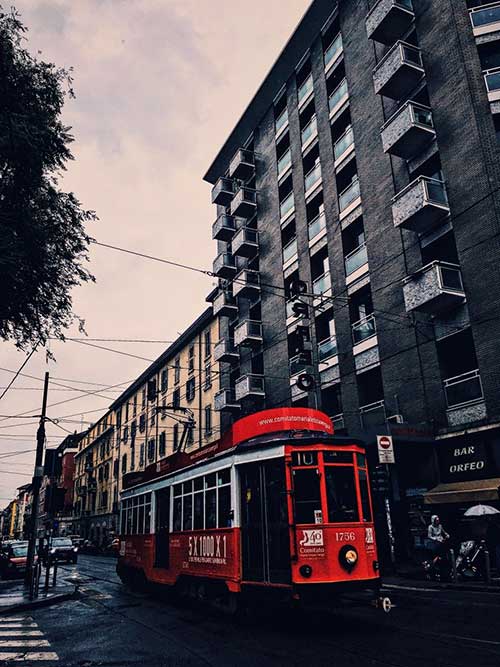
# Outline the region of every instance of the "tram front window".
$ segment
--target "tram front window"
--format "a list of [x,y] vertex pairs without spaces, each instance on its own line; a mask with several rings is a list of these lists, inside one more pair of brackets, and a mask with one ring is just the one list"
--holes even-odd
[[353,522],[359,521],[354,474],[354,468],[351,466],[325,466],[325,477],[328,508],[328,520],[330,523]]
[[318,468],[311,468],[309,469],[294,469],[295,519],[297,524],[303,524],[316,523],[315,512],[317,511],[321,512],[320,478]]

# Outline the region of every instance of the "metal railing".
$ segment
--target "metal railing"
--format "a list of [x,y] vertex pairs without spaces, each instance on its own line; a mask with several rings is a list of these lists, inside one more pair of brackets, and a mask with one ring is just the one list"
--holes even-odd
[[329,64],[335,60],[336,60],[343,50],[343,46],[341,33],[339,33],[333,40],[329,46],[326,49],[324,53],[324,59],[325,67],[328,67]]
[[334,428],[334,432],[337,430],[341,430],[345,428],[345,423],[343,413],[338,414],[330,417],[331,420]]
[[306,174],[304,178],[304,182],[305,192],[308,192],[321,178],[321,165],[318,161],[313,168]]
[[342,81],[332,93],[329,98],[328,104],[330,113],[332,113],[338,107],[342,100],[348,93],[347,80],[343,79]]
[[500,2],[496,2],[469,10],[472,25],[476,28],[482,27],[494,23],[500,23]]
[[352,324],[352,329],[353,341],[355,345],[371,337],[373,337],[376,333],[376,324],[374,315],[370,314],[362,318],[356,322]]
[[485,84],[488,92],[496,92],[500,91],[500,68],[493,68],[484,72]]
[[313,89],[313,81],[312,74],[309,75],[302,84],[298,87],[298,100],[299,104],[306,98]]
[[277,165],[278,177],[279,177],[286,172],[288,168],[291,164],[291,151],[292,150],[288,149],[279,160]]
[[328,271],[314,280],[313,281],[313,294],[320,296],[326,292],[331,286],[331,279],[330,272]]
[[377,426],[385,423],[386,421],[385,404],[383,399],[375,402],[359,407],[361,426],[364,428],[368,428],[372,426]]
[[399,51],[400,64],[408,64],[422,68],[423,68],[423,64],[421,52],[419,48],[405,42],[399,40],[393,46],[376,65],[373,71],[375,72],[379,70],[390,58],[394,57],[394,54]]
[[297,375],[311,367],[311,363],[304,359],[303,354],[299,354],[292,357],[289,361],[289,369],[290,377]]
[[275,120],[275,131],[277,135],[288,123],[288,112],[286,107],[283,112]]
[[297,239],[293,238],[287,245],[283,247],[283,263],[287,263],[293,257],[297,255],[298,248],[297,243]]
[[282,218],[290,212],[294,207],[294,195],[293,190],[280,204],[280,217]]
[[262,375],[252,374],[247,374],[237,379],[235,383],[235,393],[237,400],[240,398],[252,393],[263,394],[264,392],[264,378]]
[[454,408],[476,402],[484,398],[483,390],[479,370],[477,369],[451,378],[445,379],[443,383],[447,404],[448,408]]
[[343,135],[335,142],[334,147],[334,153],[335,159],[339,159],[354,143],[354,138],[352,126],[349,125],[346,129]]
[[308,237],[310,241],[314,239],[322,230],[326,228],[326,220],[325,213],[321,211],[314,219],[308,223]]
[[313,115],[307,125],[302,129],[301,134],[301,145],[304,146],[308,140],[317,135],[317,120],[316,115]]
[[232,255],[229,253],[220,253],[215,259],[213,263],[213,272],[217,274],[223,267],[234,269],[236,268]]
[[339,209],[341,213],[348,208],[360,195],[360,184],[357,178],[352,181],[350,185],[340,193],[339,198]]
[[413,189],[417,187],[424,187],[424,197],[427,202],[441,205],[448,206],[448,201],[445,183],[441,180],[424,176],[419,176],[393,197],[392,202],[394,204]]
[[367,244],[363,243],[345,257],[345,267],[346,277],[353,273],[357,270],[362,266],[368,262],[366,245]]
[[327,338],[323,340],[318,343],[318,358],[320,362],[325,360],[331,357],[336,355],[338,351],[337,346],[337,340],[335,335],[332,335]]

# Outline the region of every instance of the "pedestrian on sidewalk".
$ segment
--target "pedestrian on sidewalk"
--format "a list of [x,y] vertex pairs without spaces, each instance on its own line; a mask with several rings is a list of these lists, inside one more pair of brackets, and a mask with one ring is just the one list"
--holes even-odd
[[428,543],[431,550],[437,558],[440,555],[443,549],[443,544],[451,537],[445,530],[438,515],[432,515],[430,524],[428,527]]

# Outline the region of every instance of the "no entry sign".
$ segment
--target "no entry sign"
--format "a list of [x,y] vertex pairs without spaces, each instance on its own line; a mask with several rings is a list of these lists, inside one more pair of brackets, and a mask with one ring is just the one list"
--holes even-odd
[[378,451],[379,463],[395,463],[394,451],[393,444],[392,436],[382,435],[378,435],[377,438]]

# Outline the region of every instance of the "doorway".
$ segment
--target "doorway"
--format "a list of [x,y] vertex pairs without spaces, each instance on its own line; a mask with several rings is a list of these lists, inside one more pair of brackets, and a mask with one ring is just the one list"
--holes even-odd
[[156,492],[156,510],[155,533],[155,560],[154,567],[169,569],[169,530],[170,508],[170,488],[168,487]]

